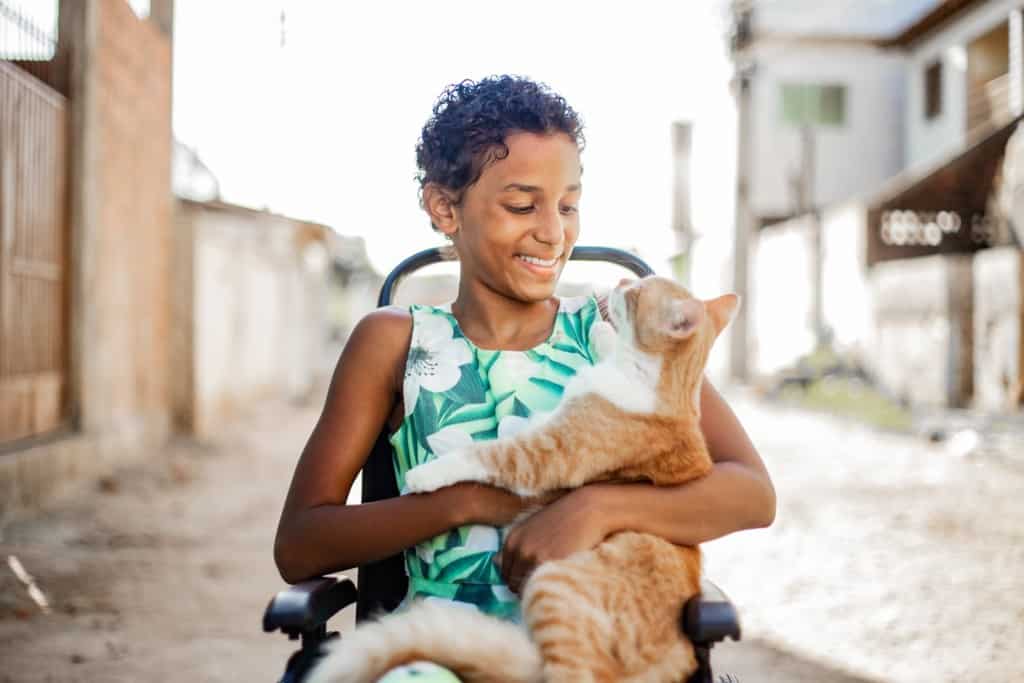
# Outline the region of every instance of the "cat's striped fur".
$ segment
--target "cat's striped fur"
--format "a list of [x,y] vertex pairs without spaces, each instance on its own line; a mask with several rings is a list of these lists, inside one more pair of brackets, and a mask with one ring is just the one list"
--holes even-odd
[[[452,606],[425,604],[358,629],[356,637],[342,640],[313,675],[311,683],[370,682],[392,666],[427,658],[454,670],[465,682],[669,682],[681,680],[696,667],[693,650],[678,628],[681,606],[698,591],[701,562],[698,548],[675,546],[653,535],[622,531],[594,548],[539,567],[526,582],[522,603],[527,631]],[[608,299],[615,343],[609,358],[580,372],[569,384],[558,409],[515,437],[475,443],[471,448],[446,454],[409,472],[405,481],[412,492],[428,491],[461,481],[479,481],[534,495],[603,480],[646,481],[661,485],[680,484],[708,473],[713,466],[699,425],[699,393],[705,365],[713,342],[732,317],[739,299],[733,294],[702,302],[670,279],[651,277],[618,286]],[[451,639],[458,633],[480,635],[475,643]],[[609,335],[611,330],[595,328],[592,334]]]

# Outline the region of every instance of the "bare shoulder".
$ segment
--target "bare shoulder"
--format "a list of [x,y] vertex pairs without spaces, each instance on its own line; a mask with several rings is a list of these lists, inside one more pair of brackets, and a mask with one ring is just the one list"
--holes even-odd
[[363,317],[353,330],[350,341],[362,341],[370,339],[386,343],[390,341],[400,341],[403,336],[406,343],[411,335],[412,325],[412,317],[408,309],[397,306],[389,306],[376,309]]
[[412,330],[412,317],[407,309],[393,306],[377,309],[363,317],[351,332],[340,362],[339,367],[347,365],[349,370],[354,369],[382,374],[387,370],[389,375],[403,365],[408,351]]

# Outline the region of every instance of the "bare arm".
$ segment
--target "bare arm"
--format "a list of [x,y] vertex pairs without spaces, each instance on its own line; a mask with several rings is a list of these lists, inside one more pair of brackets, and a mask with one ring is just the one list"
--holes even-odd
[[516,591],[533,568],[544,561],[561,559],[577,551],[590,549],[617,531],[630,530],[651,533],[679,545],[695,545],[739,530],[768,526],[773,522],[775,513],[775,492],[765,466],[738,419],[714,387],[705,379],[701,395],[701,424],[714,464],[712,471],[704,477],[679,486],[659,487],[648,484],[591,484],[575,490],[536,514],[510,532],[500,556],[501,572],[511,588]]
[[405,358],[411,334],[411,321],[407,312],[387,308],[370,314],[354,329],[334,373],[323,411],[298,461],[280,519],[274,546],[274,559],[284,581],[292,583],[379,560],[461,524],[512,519],[521,507],[520,500],[511,494],[475,485],[461,485],[422,495],[408,496],[360,505],[345,505],[350,489],[399,398]]
[[701,393],[701,426],[715,467],[707,476],[679,486],[659,487],[644,484],[628,485],[596,485],[580,491],[581,503],[596,510],[606,533],[629,529],[654,534],[679,545],[695,545],[739,530],[769,526],[774,520],[776,503],[775,492],[765,465],[733,411],[709,381],[704,380]]

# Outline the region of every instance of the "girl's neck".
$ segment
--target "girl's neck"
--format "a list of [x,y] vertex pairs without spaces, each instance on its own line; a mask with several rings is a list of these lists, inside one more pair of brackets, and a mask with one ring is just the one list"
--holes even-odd
[[536,302],[527,302],[509,298],[482,286],[466,287],[460,284],[458,295],[450,308],[462,332],[476,347],[487,349],[518,350],[530,349],[547,340],[550,335],[559,307],[559,301],[554,297]]

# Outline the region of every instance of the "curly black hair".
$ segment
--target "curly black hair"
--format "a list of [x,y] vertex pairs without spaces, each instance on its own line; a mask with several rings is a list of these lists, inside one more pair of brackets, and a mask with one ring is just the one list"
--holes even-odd
[[478,82],[467,80],[447,86],[436,102],[416,146],[419,188],[422,204],[422,190],[430,182],[455,192],[457,204],[466,189],[478,180],[488,163],[507,157],[509,151],[505,141],[511,132],[555,133],[561,132],[570,136],[581,150],[585,144],[582,120],[561,96],[555,93],[546,85],[521,76],[502,75],[486,77]]

